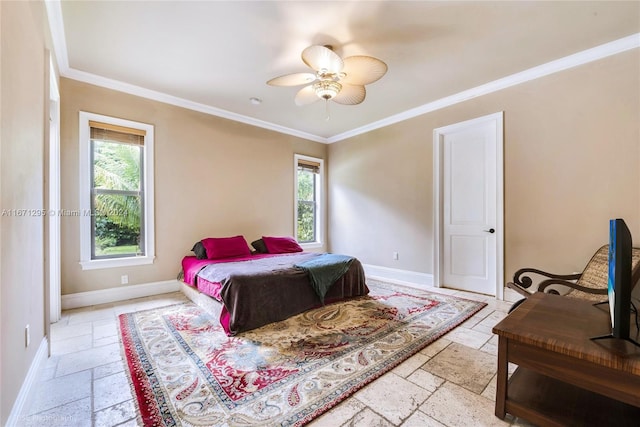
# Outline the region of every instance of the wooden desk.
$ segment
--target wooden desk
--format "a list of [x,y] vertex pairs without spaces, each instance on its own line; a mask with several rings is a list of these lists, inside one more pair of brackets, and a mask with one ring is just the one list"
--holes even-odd
[[[593,306],[590,302],[537,292],[493,328],[493,332],[499,336],[497,383],[495,414],[502,420],[509,413],[542,426],[590,425],[609,426],[640,426],[640,348],[623,340],[611,339],[593,341],[589,338],[610,333],[609,309],[607,304]],[[508,381],[508,362],[517,364],[518,368]],[[638,333],[633,322],[632,335],[638,342]]]

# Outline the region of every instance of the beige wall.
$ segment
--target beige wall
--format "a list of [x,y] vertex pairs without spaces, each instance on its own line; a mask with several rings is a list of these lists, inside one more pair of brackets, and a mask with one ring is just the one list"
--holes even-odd
[[154,265],[83,271],[79,263],[79,222],[77,217],[62,217],[62,295],[118,287],[121,275],[127,274],[131,285],[176,279],[182,257],[189,254],[193,243],[205,237],[244,235],[249,243],[263,235],[293,235],[294,153],[326,158],[326,145],[308,141],[240,123],[67,79],[61,79],[62,209],[75,210],[79,208],[78,167],[78,111],[85,111],[153,124],[155,128],[155,217],[156,259]]
[[[640,158],[638,114],[639,108],[638,51],[634,50],[507,89],[334,144],[327,146],[66,79],[62,80],[63,209],[77,209],[77,112],[82,110],[151,123],[156,126],[156,263],[152,266],[104,270],[82,271],[79,265],[79,240],[77,218],[63,218],[63,294],[121,286],[120,275],[128,274],[131,285],[175,278],[180,258],[188,252],[193,242],[205,236],[243,234],[250,240],[264,234],[292,234],[292,157],[295,152],[329,159],[329,242],[331,251],[354,254],[365,263],[425,273],[432,273],[432,129],[496,112],[505,111],[505,266],[507,280],[519,267],[533,265],[557,271],[579,271],[598,244],[606,240],[606,222],[609,217],[624,216],[634,233],[640,235],[640,196],[632,183],[640,181],[637,170]],[[400,252],[400,260],[391,260],[393,251]]]
[[[354,254],[364,263],[432,274],[433,195],[432,134],[436,128],[504,110],[505,236],[505,273],[508,280],[519,267],[533,266],[560,272],[580,271],[596,249],[608,240],[608,218],[623,216],[635,237],[637,245],[640,239],[640,51],[630,51],[481,97],[337,143],[329,146],[329,199],[330,247],[332,251]],[[400,260],[392,260],[392,251],[399,251]]]
[[[1,210],[22,209],[44,210],[44,166],[45,138],[49,130],[45,125],[45,116],[48,112],[48,75],[49,65],[46,53],[48,34],[44,5],[40,2],[0,2],[0,92],[1,96],[0,131],[0,206]],[[22,216],[13,216],[6,211],[0,219],[0,404],[0,426],[6,423],[19,391],[44,335],[44,217],[33,213]],[[25,327],[29,323],[31,332],[31,345],[25,348]]]

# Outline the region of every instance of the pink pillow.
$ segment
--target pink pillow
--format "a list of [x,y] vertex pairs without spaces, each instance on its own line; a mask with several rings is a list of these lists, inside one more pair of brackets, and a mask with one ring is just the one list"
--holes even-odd
[[263,236],[262,239],[267,249],[268,253],[274,254],[283,253],[288,253],[299,252],[303,251],[303,250],[296,241],[296,240],[291,237],[271,237]]
[[251,253],[245,238],[241,235],[238,236],[221,238],[206,238],[201,241],[206,251],[207,257],[209,259],[216,259],[243,256],[249,256]]

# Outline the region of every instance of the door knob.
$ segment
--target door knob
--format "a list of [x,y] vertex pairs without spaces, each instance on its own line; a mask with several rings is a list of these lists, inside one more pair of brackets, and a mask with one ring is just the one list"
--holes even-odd
[[493,228],[488,229],[490,230],[484,230],[482,231],[488,232],[493,234],[494,232],[495,234],[495,229]]

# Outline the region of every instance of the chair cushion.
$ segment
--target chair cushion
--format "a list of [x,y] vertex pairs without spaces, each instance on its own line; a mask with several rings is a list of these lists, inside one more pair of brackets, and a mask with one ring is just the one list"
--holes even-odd
[[[608,288],[608,255],[609,245],[604,245],[595,253],[585,268],[581,276],[577,281],[576,284],[587,288],[603,290]],[[599,294],[587,293],[573,288],[566,296],[574,298],[586,299],[597,302],[604,301],[608,298],[606,294]],[[639,267],[640,259],[640,248],[632,248],[632,273]]]
[[580,278],[575,284],[585,287],[596,289],[606,289],[608,285],[608,245],[604,245],[595,253],[585,268]]
[[563,296],[596,302],[603,302],[608,301],[608,294],[597,294],[584,292],[576,289],[571,289],[568,293]]

